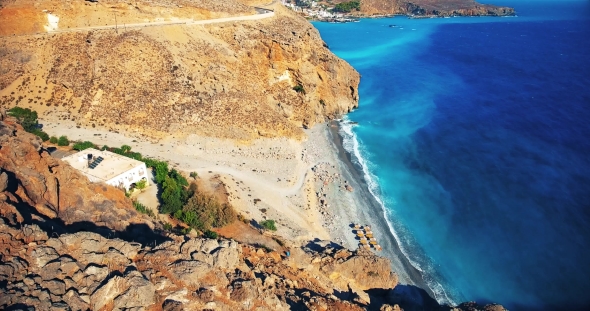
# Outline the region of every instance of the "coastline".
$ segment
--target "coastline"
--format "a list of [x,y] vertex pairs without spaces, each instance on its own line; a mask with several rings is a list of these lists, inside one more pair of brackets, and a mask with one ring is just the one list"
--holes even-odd
[[[99,128],[76,128],[75,123],[67,121],[55,122],[44,120],[44,129],[52,136],[66,135],[72,140],[88,140],[100,145],[117,146],[127,144],[142,155],[168,161],[170,166],[187,173],[196,171],[203,180],[217,178],[223,182],[228,194],[228,201],[241,213],[252,220],[275,219],[278,225],[277,234],[285,238],[294,246],[303,246],[313,240],[334,241],[351,250],[359,246],[350,224],[370,225],[384,251],[374,253],[390,259],[392,270],[397,274],[399,284],[418,287],[434,298],[434,294],[424,280],[420,271],[413,267],[400,249],[385,217],[383,209],[370,192],[361,168],[355,166],[348,151],[343,147],[343,137],[339,134],[340,124],[334,121],[319,124],[306,131],[307,140],[299,141],[283,138],[261,138],[247,144],[220,139],[190,135],[186,137],[169,137],[156,142],[150,141],[138,133],[117,133]],[[404,291],[418,289],[409,287]]]
[[358,203],[362,204],[362,208],[356,209],[356,216],[362,224],[366,223],[370,224],[380,244],[383,248],[383,252],[376,252],[380,255],[390,259],[392,268],[398,275],[400,284],[416,286],[426,291],[430,296],[434,298],[434,294],[423,278],[422,273],[413,266],[411,264],[401,250],[396,239],[393,234],[385,217],[383,208],[381,205],[370,192],[363,173],[362,169],[352,162],[353,155],[344,148],[343,143],[344,139],[339,132],[341,128],[340,121],[332,121],[328,123],[327,134],[334,149],[335,155],[342,172],[354,185],[355,190]]

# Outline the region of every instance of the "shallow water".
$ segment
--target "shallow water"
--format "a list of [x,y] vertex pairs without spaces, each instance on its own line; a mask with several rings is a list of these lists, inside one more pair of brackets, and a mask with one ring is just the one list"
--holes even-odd
[[590,42],[590,3],[586,1],[495,1],[496,4],[516,6],[519,18],[464,18],[413,20],[402,18],[376,19],[347,24],[314,23],[334,53],[349,61],[362,75],[360,108],[346,117],[359,125],[344,125],[345,145],[362,163],[373,182],[372,189],[384,204],[391,225],[406,255],[422,273],[441,302],[472,300],[500,302],[513,310],[563,308],[581,309],[590,305],[590,249],[590,141]]

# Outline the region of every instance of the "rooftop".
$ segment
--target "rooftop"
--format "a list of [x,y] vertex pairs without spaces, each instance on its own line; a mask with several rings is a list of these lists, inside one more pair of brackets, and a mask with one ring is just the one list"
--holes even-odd
[[[105,182],[133,168],[143,165],[143,162],[139,161],[107,151],[103,151],[91,148],[89,148],[77,153],[62,158],[62,160],[67,162],[73,167],[87,175],[105,181]],[[88,160],[88,154],[92,155],[91,160]]]

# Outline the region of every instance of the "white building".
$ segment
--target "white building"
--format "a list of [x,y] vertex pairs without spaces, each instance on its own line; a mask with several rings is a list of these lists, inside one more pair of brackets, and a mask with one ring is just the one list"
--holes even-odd
[[131,188],[135,186],[135,183],[144,180],[148,183],[148,172],[145,163],[110,152],[89,148],[61,159],[65,161],[88,177],[91,182],[104,182],[110,185],[124,189],[127,191]]

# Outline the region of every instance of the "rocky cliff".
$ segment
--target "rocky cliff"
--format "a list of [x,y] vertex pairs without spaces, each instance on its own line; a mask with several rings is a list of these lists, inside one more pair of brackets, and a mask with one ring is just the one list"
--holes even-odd
[[[37,110],[42,118],[57,120],[73,120],[81,126],[144,132],[152,136],[195,133],[210,136],[247,140],[261,136],[282,136],[301,137],[303,127],[335,117],[357,107],[359,75],[351,66],[331,53],[315,28],[304,19],[277,4],[273,16],[256,20],[186,25],[186,20],[257,15],[257,10],[236,1],[196,0],[172,2],[163,1],[124,1],[110,0],[97,3],[80,0],[67,1],[43,0],[33,2],[16,0],[3,2],[0,15],[0,105],[7,108],[17,105]],[[111,27],[100,31],[95,27]],[[135,27],[139,23],[145,26]]]
[[[288,257],[281,253],[222,239],[191,238],[166,232],[144,215],[137,214],[120,190],[108,185],[91,183],[61,160],[51,158],[34,135],[25,132],[10,118],[0,112],[0,309],[19,310],[115,310],[402,310],[450,310],[448,306],[440,306],[422,290],[411,290],[419,296],[406,296],[407,286],[397,284],[397,276],[391,270],[389,261],[370,252],[346,250],[330,242],[311,242],[304,247],[292,246]],[[469,302],[453,310],[504,310],[501,306],[491,305],[483,307]]]
[[514,9],[509,7],[503,7],[478,3],[473,0],[414,0],[410,1],[404,0],[362,0],[360,14],[365,16],[378,15],[387,15],[400,14],[420,17],[433,16],[443,17],[448,16],[511,16],[515,15]]

